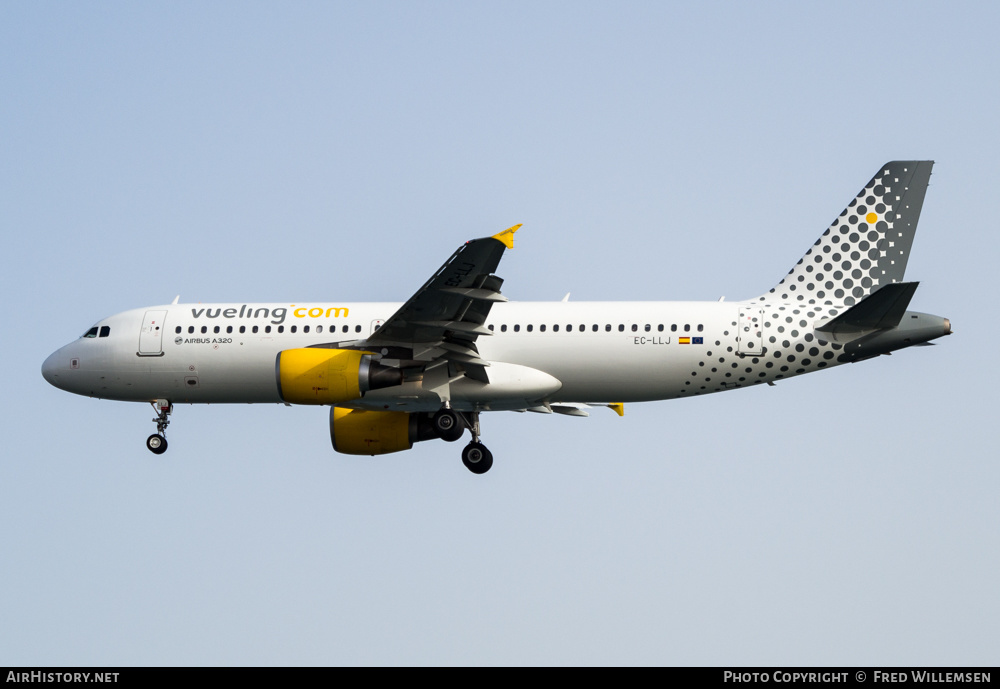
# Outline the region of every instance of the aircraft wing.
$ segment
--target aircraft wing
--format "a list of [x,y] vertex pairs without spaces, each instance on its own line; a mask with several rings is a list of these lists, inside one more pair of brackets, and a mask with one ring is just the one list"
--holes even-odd
[[473,379],[489,383],[485,368],[490,364],[480,358],[476,343],[478,337],[493,335],[484,325],[493,303],[508,301],[500,292],[503,280],[494,274],[505,249],[513,247],[513,235],[521,225],[517,224],[491,237],[471,240],[460,247],[408,301],[365,341],[366,348],[400,347],[412,350],[411,360],[429,363],[446,362]]

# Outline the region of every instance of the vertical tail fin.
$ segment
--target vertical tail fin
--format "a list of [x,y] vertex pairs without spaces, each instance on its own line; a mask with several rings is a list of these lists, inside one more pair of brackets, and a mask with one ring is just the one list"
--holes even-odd
[[885,285],[902,281],[934,161],[894,161],[884,164],[871,180],[857,195],[779,284],[756,300],[763,301],[782,301],[837,306],[852,305]]

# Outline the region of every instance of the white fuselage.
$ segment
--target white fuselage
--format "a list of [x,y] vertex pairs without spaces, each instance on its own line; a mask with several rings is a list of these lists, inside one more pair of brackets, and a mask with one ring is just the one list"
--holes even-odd
[[[686,397],[767,382],[837,364],[836,345],[816,340],[811,323],[824,315],[815,307],[781,303],[685,302],[510,302],[494,305],[486,325],[494,334],[477,338],[480,357],[497,365],[510,364],[540,371],[559,380],[560,388],[537,402],[633,402]],[[98,322],[96,337],[82,337],[52,354],[43,365],[44,376],[58,388],[99,398],[130,401],[166,399],[176,403],[280,403],[275,367],[279,351],[323,344],[362,340],[401,307],[396,303],[305,304],[176,304],[127,311]],[[441,399],[418,394],[400,396],[398,389],[374,390],[345,407],[383,409],[428,410],[439,408]],[[492,409],[524,407],[525,401],[494,404],[467,391],[457,396],[457,407]],[[757,333],[749,334],[740,320],[756,323]]]

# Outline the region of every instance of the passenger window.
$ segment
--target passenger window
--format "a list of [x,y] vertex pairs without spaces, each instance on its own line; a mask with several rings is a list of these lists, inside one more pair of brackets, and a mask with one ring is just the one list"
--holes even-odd
[[638,330],[638,326],[637,324],[633,324],[631,327],[632,332],[637,332]]
[[703,330],[703,324],[698,324],[697,329],[698,332],[702,332]]
[[214,333],[218,334],[220,331],[220,326],[214,326]]
[[543,324],[539,326],[540,333],[541,332],[545,332],[546,330],[546,325]]
[[99,337],[103,338],[104,337],[108,337],[110,333],[110,327],[108,326],[101,326],[100,331]]
[[284,332],[284,327],[283,325],[279,325],[277,329],[277,331],[279,334]]
[[349,327],[350,326],[344,325],[342,329],[342,332],[345,334],[349,332]]
[[495,325],[491,324],[488,327],[488,328],[491,332],[494,331],[494,326]]
[[230,334],[233,332],[233,327],[231,326],[227,326],[226,332]]
[[584,324],[580,324],[579,329],[580,332],[585,332],[585,326]]
[[310,329],[310,327],[311,326],[307,325],[303,327],[303,332],[305,333],[309,333]]
[[684,326],[684,330],[685,332],[689,332],[690,330],[690,324],[685,324]]
[[295,333],[297,330],[297,326],[293,325],[292,327],[291,325],[290,331],[291,333]]
[[597,332],[599,329],[598,325],[597,324],[593,324],[592,326],[592,330],[593,332]]
[[625,328],[624,324],[619,324],[618,328],[619,332],[624,332]]
[[194,326],[189,326],[188,331],[189,334],[193,334],[195,329]]
[[558,324],[554,324],[553,327],[553,332],[559,332],[559,326]]
[[612,328],[611,324],[606,324],[605,329],[606,332],[611,332]]
[[645,324],[644,329],[645,332],[650,332],[651,330],[651,325],[649,324]]
[[85,338],[96,338],[98,333],[98,327],[94,326],[85,333],[82,337]]
[[270,325],[266,325],[264,331],[267,334],[271,333],[271,327]]
[[201,329],[201,333],[203,334],[207,333],[207,326],[202,326]]
[[253,334],[257,334],[258,332],[259,326],[255,325],[253,326],[252,327],[252,332]]
[[659,324],[657,327],[658,332],[663,332],[664,330],[664,326],[663,324]]
[[360,324],[355,326],[355,331],[356,333],[360,333],[362,329]]
[[676,324],[672,324],[671,327],[671,332],[676,332],[677,330],[677,326]]
[[534,327],[530,324],[529,323],[526,327],[527,332],[532,332],[533,328]]
[[323,331],[323,325],[321,324],[316,326],[316,332],[318,333],[322,333]]
[[239,331],[242,335],[243,334],[246,332],[246,327],[242,325],[241,324]]
[[175,329],[175,333],[179,335],[182,331],[182,327],[181,326],[177,326]]
[[515,324],[513,328],[514,332],[519,332],[520,330],[520,326],[519,324]]

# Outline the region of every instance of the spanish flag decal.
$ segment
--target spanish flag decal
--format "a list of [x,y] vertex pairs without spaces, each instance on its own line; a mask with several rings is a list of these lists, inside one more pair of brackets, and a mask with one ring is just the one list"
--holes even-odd
[[678,344],[691,344],[691,338],[689,337],[680,337],[678,340]]

